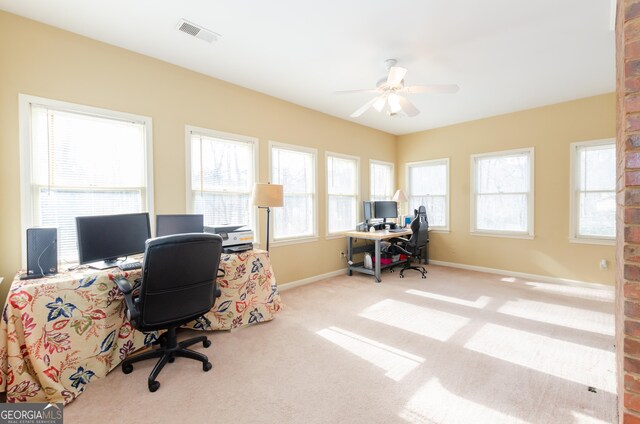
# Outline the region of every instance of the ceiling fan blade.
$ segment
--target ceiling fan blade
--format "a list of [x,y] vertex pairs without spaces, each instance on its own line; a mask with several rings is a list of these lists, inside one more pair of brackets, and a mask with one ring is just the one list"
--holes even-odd
[[407,72],[407,69],[405,68],[394,66],[389,69],[389,74],[387,80],[387,84],[391,85],[395,85],[400,84],[404,77]]
[[373,107],[379,112],[381,112],[385,106],[387,98],[386,94],[382,96],[378,96],[375,100],[373,104]]
[[360,116],[361,115],[373,105],[380,97],[380,96],[376,97],[375,97],[362,106],[351,114],[350,117],[355,118]]
[[399,103],[402,108],[402,110],[407,116],[412,117],[417,116],[420,112],[407,98],[398,95],[397,97]]
[[379,90],[377,89],[359,89],[355,90],[349,90],[339,91],[335,91],[334,94],[349,94],[362,93],[379,92]]
[[408,86],[398,91],[411,94],[418,93],[446,94],[451,94],[455,93],[459,91],[459,86],[455,84],[434,84],[430,85]]

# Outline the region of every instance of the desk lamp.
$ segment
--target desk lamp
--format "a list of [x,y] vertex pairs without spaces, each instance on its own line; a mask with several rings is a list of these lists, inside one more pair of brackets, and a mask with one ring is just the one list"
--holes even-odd
[[267,213],[266,240],[266,250],[269,251],[269,240],[270,218],[270,207],[283,207],[283,186],[269,183],[256,183],[254,186],[252,196],[252,203],[260,209],[266,209]]
[[398,206],[398,215],[400,219],[399,221],[402,227],[404,224],[404,215],[401,213],[402,209],[401,204],[404,203],[408,202],[409,200],[406,194],[403,189],[398,189],[395,193],[392,199],[392,200],[397,202]]

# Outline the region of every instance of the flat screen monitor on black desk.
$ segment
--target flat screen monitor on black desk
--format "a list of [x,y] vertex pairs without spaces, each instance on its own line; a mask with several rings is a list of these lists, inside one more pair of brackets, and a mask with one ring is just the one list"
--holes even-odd
[[168,235],[188,233],[202,233],[204,229],[204,216],[201,214],[184,214],[180,215],[156,215],[156,236],[159,237]]
[[376,201],[374,204],[374,214],[376,218],[384,219],[385,223],[387,218],[397,218],[397,202],[393,201]]
[[80,264],[89,264],[91,268],[104,269],[118,266],[117,260],[124,257],[145,252],[145,241],[151,237],[149,217],[148,213],[131,214],[109,215],[76,217],[76,224],[79,258]]

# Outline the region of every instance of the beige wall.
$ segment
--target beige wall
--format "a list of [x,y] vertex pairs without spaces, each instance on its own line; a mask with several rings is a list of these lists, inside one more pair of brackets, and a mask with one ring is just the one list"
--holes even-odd
[[[407,162],[450,157],[450,232],[431,235],[430,254],[433,259],[449,262],[614,285],[615,247],[569,243],[569,209],[570,143],[575,142],[615,137],[615,94],[603,95],[441,128],[399,137],[397,155],[399,184],[405,186]],[[534,220],[535,238],[531,240],[470,235],[470,155],[526,147],[535,147]],[[601,259],[609,260],[609,270],[601,271],[598,266]]]
[[[345,239],[325,240],[325,179],[324,154],[325,150],[360,156],[362,195],[368,196],[368,162],[369,158],[395,162],[395,136],[367,128],[261,94],[163,62],[9,14],[0,11],[0,101],[0,276],[6,277],[0,295],[2,301],[15,272],[21,265],[18,108],[18,97],[20,93],[148,116],[153,118],[154,194],[156,213],[181,213],[185,211],[185,124],[256,137],[259,141],[259,166],[260,182],[268,179],[268,140],[318,148],[318,211],[320,240],[316,242],[271,248],[274,271],[280,284],[337,270],[345,265],[337,253],[344,249]],[[265,216],[263,211],[260,218],[263,241]]]

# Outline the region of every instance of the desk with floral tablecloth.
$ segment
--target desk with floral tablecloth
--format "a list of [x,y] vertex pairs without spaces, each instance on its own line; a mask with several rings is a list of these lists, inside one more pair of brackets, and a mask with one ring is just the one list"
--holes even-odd
[[[141,277],[141,270],[126,272],[113,268],[104,271],[88,270],[61,273],[54,277],[31,280],[13,280],[0,322],[0,392],[7,391],[7,402],[70,402],[83,392],[86,385],[95,379],[103,377],[129,354],[156,340],[156,333],[142,333],[134,330],[125,317],[124,299],[113,281],[122,275],[131,281]],[[254,250],[237,254],[223,254],[220,263],[226,274],[218,282],[222,294],[209,313],[185,327],[203,330],[231,329],[272,319],[282,306],[267,251]]]

